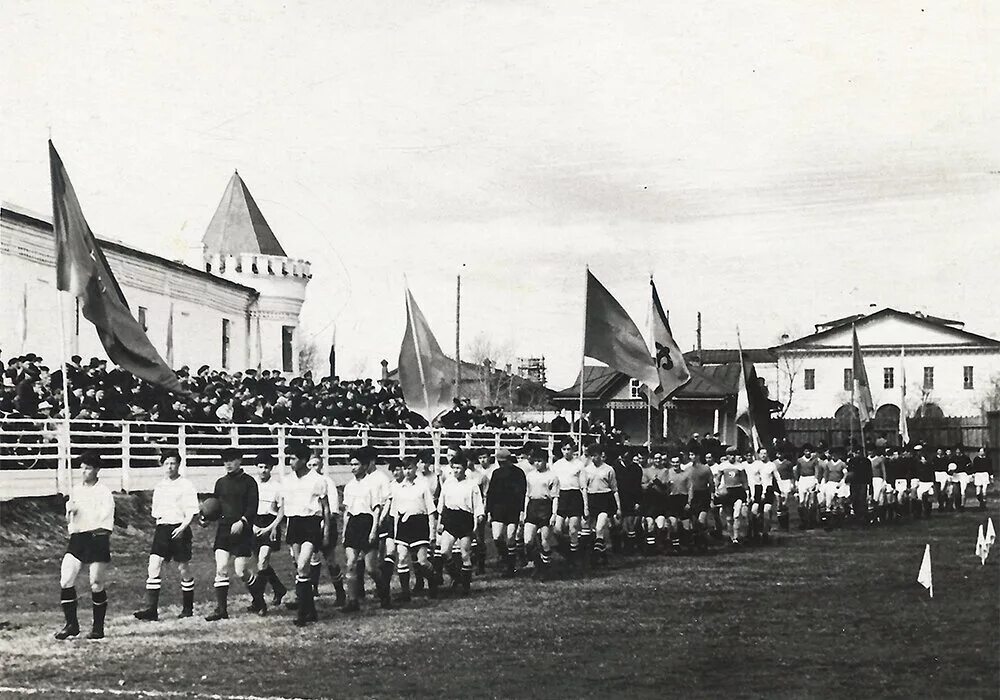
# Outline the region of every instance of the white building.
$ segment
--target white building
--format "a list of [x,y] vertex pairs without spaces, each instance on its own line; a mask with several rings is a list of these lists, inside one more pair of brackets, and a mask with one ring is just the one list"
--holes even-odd
[[[191,250],[185,263],[173,261],[105,239],[98,240],[136,318],[144,326],[153,345],[172,367],[209,365],[234,371],[257,367],[297,373],[297,333],[299,314],[311,274],[309,262],[288,257],[267,223],[239,174],[235,172],[199,246]],[[54,367],[61,356],[55,276],[55,248],[51,219],[5,204],[0,209],[0,349],[5,357],[33,352]],[[84,357],[106,357],[93,328],[70,299],[63,310],[69,350]]]
[[771,396],[787,405],[786,418],[832,418],[846,404],[851,403],[852,369],[852,328],[856,328],[875,407],[881,414],[897,412],[901,405],[905,373],[905,405],[908,416],[979,416],[993,379],[1000,374],[1000,341],[965,331],[963,322],[886,308],[867,314],[860,314],[817,325],[815,333],[772,348],[776,363],[754,363],[759,376],[765,380]]

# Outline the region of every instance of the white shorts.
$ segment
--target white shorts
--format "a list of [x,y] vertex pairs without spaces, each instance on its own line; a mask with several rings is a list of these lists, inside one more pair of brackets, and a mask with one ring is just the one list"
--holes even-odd
[[792,493],[795,485],[793,479],[778,479],[778,486],[779,490],[782,495],[787,496]]
[[985,487],[989,485],[990,475],[986,472],[976,472],[973,477],[975,486],[980,487]]
[[961,491],[964,492],[972,479],[971,475],[965,472],[959,472],[951,476],[952,483],[958,484]]
[[901,496],[907,492],[909,488],[909,483],[907,479],[896,479],[894,483],[895,490],[897,494]]
[[935,474],[935,482],[941,487],[948,483],[949,479],[949,475],[947,471],[936,471]]
[[828,503],[832,502],[836,497],[847,498],[850,494],[850,489],[846,482],[832,482],[828,481],[821,484],[821,493],[823,494],[824,500]]
[[881,500],[885,495],[886,483],[884,479],[880,477],[873,477],[872,484],[873,500],[877,502]]
[[919,499],[926,495],[934,495],[934,482],[918,482],[916,489],[916,497]]
[[803,476],[798,479],[797,485],[798,487],[798,498],[801,500],[805,498],[810,492],[816,491],[818,483],[816,476]]

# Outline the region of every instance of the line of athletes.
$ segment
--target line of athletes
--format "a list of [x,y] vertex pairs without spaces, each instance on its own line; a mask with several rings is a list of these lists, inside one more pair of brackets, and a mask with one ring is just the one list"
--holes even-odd
[[[214,540],[216,606],[206,621],[228,619],[229,562],[250,592],[252,611],[266,616],[265,589],[271,585],[273,606],[280,605],[288,592],[271,565],[271,556],[285,539],[296,567],[295,623],[300,627],[317,619],[315,600],[323,564],[327,565],[336,593],[336,603],[345,613],[359,610],[365,572],[374,580],[381,606],[391,607],[390,581],[394,572],[400,581],[399,602],[409,601],[412,589],[436,597],[447,569],[454,589],[467,594],[474,567],[484,574],[488,523],[503,576],[514,576],[518,558],[531,563],[539,581],[548,578],[556,548],[574,570],[607,563],[607,545],[626,554],[705,550],[712,534],[738,545],[743,535],[766,542],[774,519],[787,531],[791,503],[798,499],[800,527],[811,526],[847,509],[851,497],[849,465],[835,454],[815,453],[807,446],[796,461],[786,454],[773,460],[766,450],[741,456],[731,447],[718,463],[713,455],[623,452],[591,444],[580,458],[571,439],[560,445],[561,456],[551,464],[541,449],[529,449],[520,464],[508,450],[478,451],[471,462],[458,446],[448,447],[446,462],[435,469],[430,451],[392,463],[390,472],[377,467],[374,448],[360,448],[350,456],[352,479],[345,485],[342,504],[334,481],[323,473],[323,460],[304,444],[290,445],[290,474],[281,480],[273,475],[275,460],[267,454],[257,455],[257,479],[242,470],[242,453],[230,448],[221,455],[227,473],[216,482],[213,495],[221,507]],[[67,504],[70,540],[61,570],[61,600],[66,622],[57,639],[78,637],[76,579],[84,564],[89,564],[94,618],[90,639],[103,639],[107,597],[104,589],[114,511],[114,496],[99,480],[100,455],[90,452],[79,457],[85,479]],[[180,475],[181,456],[169,449],[160,455],[165,478],[154,488],[151,511],[156,523],[149,559],[145,607],[133,613],[139,620],[157,620],[163,563],[177,561],[183,602],[180,617],[192,617],[195,585],[190,568],[193,523],[199,514],[198,496],[192,483]],[[863,493],[879,520],[909,512],[910,503],[928,511],[936,470],[919,445],[912,451],[874,456]],[[953,481],[964,489],[973,479],[982,505],[989,480],[988,460],[982,452],[967,470],[951,462]],[[334,554],[338,543],[344,545],[343,569]],[[347,522],[340,537],[341,510]]]

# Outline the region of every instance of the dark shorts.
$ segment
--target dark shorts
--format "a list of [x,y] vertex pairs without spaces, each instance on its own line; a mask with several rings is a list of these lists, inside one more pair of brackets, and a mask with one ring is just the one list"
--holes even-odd
[[588,493],[589,512],[591,516],[595,516],[600,513],[604,513],[611,516],[618,512],[617,505],[612,492],[605,492],[601,493]]
[[[257,547],[267,546],[275,548],[281,545],[282,526],[280,525],[268,536],[255,535],[255,543]],[[270,525],[276,518],[276,514],[258,514],[255,521],[255,525],[262,528]]]
[[373,524],[373,516],[367,513],[355,515],[348,515],[345,528],[344,543],[345,548],[350,548],[362,552],[366,552],[373,548],[373,544],[370,539],[371,532]]
[[240,535],[235,536],[231,535],[230,530],[232,523],[227,523],[218,524],[213,549],[225,551],[236,557],[249,557],[253,555],[255,547],[255,538],[252,528],[245,525]]
[[315,549],[321,549],[323,542],[323,527],[322,518],[318,516],[290,516],[288,520],[286,539],[288,545],[311,543]]
[[502,504],[490,506],[489,519],[492,522],[496,522],[504,524],[517,524],[520,522],[521,508],[523,505],[523,500],[521,504]]
[[757,485],[753,487],[753,501],[759,503],[769,503],[774,500],[775,492],[773,485],[766,488],[762,485]]
[[667,511],[666,514],[669,517],[682,519],[686,517],[685,509],[688,504],[688,496],[681,494],[672,494],[667,497],[666,506]]
[[168,562],[173,561],[181,563],[189,562],[192,557],[192,532],[190,527],[186,528],[180,537],[176,539],[170,537],[178,524],[158,524],[155,528],[150,553],[159,556]]
[[395,531],[395,522],[393,516],[388,516],[381,521],[377,533],[379,540],[388,538],[392,538]]
[[400,519],[398,523],[395,535],[395,540],[411,548],[417,548],[430,545],[430,535],[429,516],[426,514],[415,514],[408,516],[405,520]]
[[690,510],[692,514],[696,515],[703,512],[709,512],[711,509],[711,498],[710,491],[706,489],[701,490],[695,490],[690,504]]
[[460,539],[465,537],[469,537],[473,534],[475,521],[473,513],[462,510],[457,510],[445,508],[442,513],[441,518],[441,523],[444,530],[456,538]]
[[552,515],[552,499],[529,499],[527,506],[525,521],[539,527],[545,527],[549,525]]
[[643,514],[647,517],[653,517],[666,516],[668,508],[666,494],[658,491],[648,491],[644,494],[643,505]]
[[559,494],[558,511],[558,515],[562,517],[582,517],[583,513],[583,499],[582,492],[578,490],[560,490]]
[[621,502],[623,513],[623,515],[628,516],[640,515],[642,511],[642,498],[641,494],[627,494],[619,491],[619,495]]
[[745,491],[741,488],[727,488],[720,496],[719,503],[726,508],[732,508],[738,500],[743,500],[745,497]]
[[98,531],[90,531],[71,534],[66,552],[85,564],[96,563],[109,563],[111,559],[110,552],[110,533],[103,530]]

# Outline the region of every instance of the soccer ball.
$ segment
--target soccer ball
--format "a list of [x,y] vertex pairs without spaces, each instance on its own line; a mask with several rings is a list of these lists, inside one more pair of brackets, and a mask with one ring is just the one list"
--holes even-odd
[[213,497],[208,497],[200,503],[200,509],[202,517],[207,521],[214,521],[218,520],[222,513],[221,504],[217,498]]

